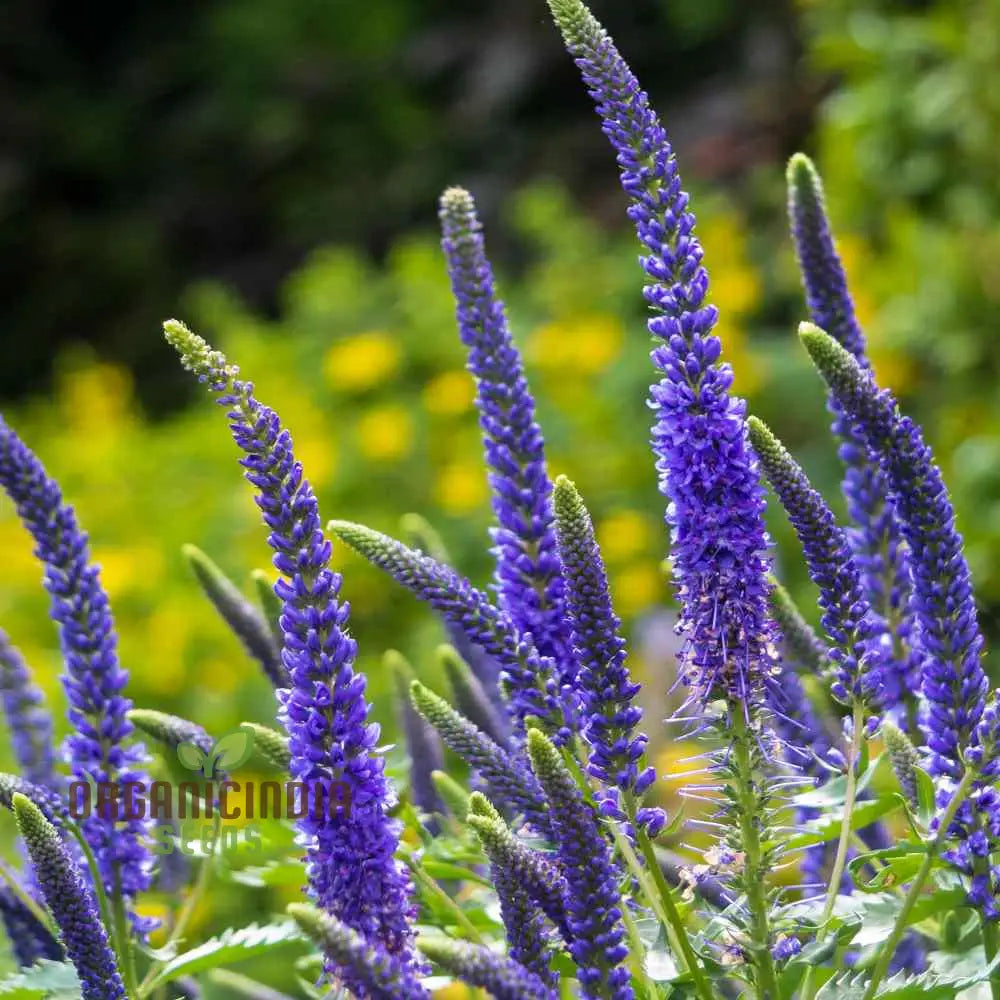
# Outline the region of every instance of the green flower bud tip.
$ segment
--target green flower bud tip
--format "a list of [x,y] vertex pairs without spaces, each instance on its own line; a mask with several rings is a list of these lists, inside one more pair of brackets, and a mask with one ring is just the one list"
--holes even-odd
[[272,729],[252,722],[242,722],[240,728],[249,730],[252,735],[254,748],[260,757],[278,769],[287,770],[289,766],[291,757],[286,736]]
[[470,796],[451,776],[442,771],[432,771],[431,779],[440,797],[444,802],[450,812],[457,818],[463,818],[467,816],[470,810]]
[[500,814],[482,792],[475,791],[468,798],[468,817],[470,821],[474,818],[487,820],[493,822],[503,824],[504,822]]

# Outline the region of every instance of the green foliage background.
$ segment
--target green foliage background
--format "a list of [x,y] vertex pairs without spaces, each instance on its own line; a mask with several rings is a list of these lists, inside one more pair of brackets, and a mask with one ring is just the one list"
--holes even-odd
[[[923,422],[952,488],[990,636],[1000,633],[1000,349],[994,332],[1000,315],[1000,86],[994,70],[1000,55],[1000,10],[990,2],[904,4],[814,1],[793,11],[805,48],[801,73],[829,88],[807,147],[818,155],[843,253],[878,374]],[[420,511],[441,531],[457,565],[479,583],[488,582],[488,502],[471,397],[429,200],[408,235],[394,238],[383,255],[358,240],[315,248],[284,282],[271,315],[221,281],[191,285],[176,301],[176,313],[237,361],[287,423],[326,517],[350,517],[396,534],[401,514]],[[195,542],[240,582],[270,559],[249,487],[242,481],[222,410],[197,392],[189,405],[154,421],[139,400],[134,375],[101,350],[76,346],[59,353],[52,393],[25,398],[4,413],[58,478],[89,531],[115,609],[135,703],[191,716],[217,735],[247,718],[267,722],[274,711],[269,688],[203,599],[180,554],[183,542]],[[636,245],[625,225],[610,154],[598,177],[606,199],[596,213],[567,191],[557,160],[486,212],[488,242],[502,249],[501,286],[538,400],[552,471],[574,477],[594,513],[620,611],[637,640],[633,668],[648,684],[649,727],[663,768],[671,769],[682,753],[663,744],[657,721],[673,676],[662,612],[670,596],[661,566],[668,544],[649,449],[645,395],[650,375]],[[838,472],[819,385],[793,335],[803,310],[783,213],[783,162],[775,154],[725,193],[696,184],[693,201],[737,388],[797,453],[831,500],[837,498]],[[389,681],[379,666],[384,649],[399,647],[434,681],[430,652],[443,635],[426,611],[364,564],[337,549],[375,714],[395,740]],[[0,622],[26,654],[60,715],[59,657],[30,545],[6,502],[0,504]],[[259,15],[215,12],[243,56],[232,64],[231,95],[265,132],[270,104],[255,90],[267,79],[271,7],[261,2]],[[368,93],[388,136],[401,129],[435,143],[434,118],[413,108],[407,93]],[[784,520],[774,516],[780,564],[808,611],[816,606]],[[284,208],[315,225],[345,206],[307,200]],[[377,22],[400,38],[409,29],[403,5],[385,5],[397,18]],[[219,920],[229,904],[223,892],[203,920]],[[240,184],[240,164],[225,165],[225,185]],[[339,151],[311,151],[319,170]],[[373,207],[342,187],[325,193]],[[219,110],[236,129],[241,120],[227,103]],[[362,32],[356,46],[384,44]],[[391,143],[380,155],[406,158]]]

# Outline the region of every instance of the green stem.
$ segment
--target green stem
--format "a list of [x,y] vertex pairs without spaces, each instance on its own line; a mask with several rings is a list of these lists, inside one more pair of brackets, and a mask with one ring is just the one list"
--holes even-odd
[[914,878],[888,938],[879,955],[864,1000],[873,1000],[880,984],[886,973],[895,950],[905,931],[909,915],[916,903],[926,881],[947,837],[948,830],[960,805],[965,799],[975,777],[975,770],[966,770],[941,818],[937,835],[929,847],[923,863]]
[[[848,749],[844,811],[839,839],[825,904],[820,917],[816,940],[821,942],[826,935],[830,919],[833,913],[840,890],[852,833],[852,819],[857,796],[857,761],[860,754],[863,720],[862,706],[856,702],[853,709],[852,722],[853,726],[851,743]],[[812,1000],[816,990],[814,981],[815,967],[811,965],[806,971],[801,990],[801,1000]]]
[[780,996],[777,974],[770,949],[770,934],[763,854],[758,822],[760,805],[757,791],[750,745],[755,736],[747,727],[742,704],[732,704],[731,708],[733,776],[738,803],[740,833],[744,857],[744,885],[751,922],[751,933],[755,971],[755,989],[759,1000],[779,1000]]
[[[199,868],[198,877],[196,882],[180,910],[165,946],[168,951],[171,946],[181,941],[188,924],[208,887],[214,867],[215,855],[219,845],[222,820],[217,811],[214,818],[212,848],[203,859]],[[141,999],[158,986],[156,979],[166,962],[157,962],[150,967],[139,986],[139,995]]]
[[422,867],[417,859],[411,857],[407,859],[407,863],[415,879],[421,887],[431,895],[453,915],[457,926],[463,931],[463,935],[469,940],[480,945],[484,943],[478,931],[461,908]]
[[124,987],[128,996],[134,998],[139,997],[139,988],[135,962],[135,953],[132,945],[130,920],[125,905],[125,898],[121,888],[120,873],[116,867],[115,872],[115,891],[112,903],[114,936],[116,941]]
[[[111,935],[114,929],[114,921],[101,875],[95,856],[90,846],[79,827],[75,824],[67,824],[71,832],[78,843],[86,861],[97,900],[102,921]],[[119,955],[120,960],[124,957]]]
[[6,864],[0,863],[0,876],[12,892],[38,921],[52,936],[56,941],[60,940],[59,928],[53,920],[47,910],[28,894],[19,883],[15,874],[9,870]]
[[[997,954],[999,946],[997,925],[986,919],[980,913],[980,924],[987,967],[993,961]],[[988,858],[977,858],[973,861],[973,874],[984,876],[988,883],[990,872],[990,863]],[[993,973],[989,979],[992,1000],[1000,1000],[1000,977]],[[979,828],[979,817],[975,821],[975,827]]]

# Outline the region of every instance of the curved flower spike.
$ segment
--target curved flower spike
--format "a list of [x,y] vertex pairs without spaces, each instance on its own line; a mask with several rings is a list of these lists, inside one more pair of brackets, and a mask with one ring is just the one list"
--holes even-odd
[[322,948],[338,978],[351,984],[352,991],[365,1000],[430,1000],[430,995],[409,968],[377,945],[363,939],[351,929],[330,915],[306,904],[293,903],[286,909],[306,935]]
[[763,469],[790,519],[801,543],[810,577],[819,589],[819,603],[824,612],[822,623],[834,647],[828,656],[837,666],[832,692],[837,699],[848,704],[856,701],[870,708],[878,706],[883,682],[883,667],[886,659],[881,622],[875,619],[862,590],[860,578],[843,531],[837,526],[834,516],[819,493],[813,489],[802,469],[763,422],[751,415],[748,419],[749,437]]
[[[211,389],[228,411],[232,436],[244,455],[245,478],[254,486],[280,576],[274,590],[282,604],[283,659],[291,687],[278,690],[281,720],[289,734],[291,778],[306,784],[312,802],[323,804],[296,822],[306,847],[309,890],[322,908],[404,964],[418,962],[412,947],[412,889],[408,874],[395,858],[400,825],[387,814],[394,800],[378,747],[379,727],[369,722],[365,676],[354,672],[355,643],[345,631],[350,608],[339,601],[340,577],[330,569],[331,545],[322,532],[316,497],[293,453],[291,438],[275,412],[256,399],[252,383],[240,380],[238,369],[180,322],[165,323],[166,338],[181,356],[183,365]],[[337,809],[341,781],[349,787],[351,809]]]
[[420,950],[431,960],[467,984],[484,988],[497,1000],[558,1000],[558,993],[518,962],[495,953],[483,946],[447,939],[435,939],[420,941]]
[[344,521],[330,521],[329,529],[348,545],[436,610],[451,624],[461,629],[471,641],[498,659],[502,668],[502,684],[510,704],[510,710],[521,727],[529,716],[536,717],[559,742],[565,742],[573,735],[567,723],[550,660],[539,655],[530,636],[521,634],[508,616],[493,606],[485,595],[449,568],[387,536],[362,525]]
[[975,743],[975,728],[981,716],[988,684],[981,662],[983,638],[979,628],[969,571],[946,486],[920,431],[911,419],[901,415],[892,393],[878,388],[870,372],[862,368],[853,356],[828,335],[811,324],[801,324],[799,336],[833,394],[856,425],[888,476],[893,501],[909,548],[912,583],[911,610],[919,626],[913,642],[921,663],[922,691],[929,707],[924,724],[934,772],[958,779],[963,771],[962,752]]
[[93,897],[58,833],[34,804],[22,794],[14,794],[13,805],[19,830],[30,854],[36,879],[47,905],[59,928],[63,945],[79,976],[83,1000],[125,1000],[126,994],[118,968]]
[[[69,702],[68,717],[74,732],[65,741],[74,781],[113,783],[119,787],[146,780],[139,766],[147,759],[140,743],[127,743],[133,729],[126,716],[132,702],[124,695],[129,676],[118,660],[117,640],[106,593],[101,585],[98,566],[91,562],[88,541],[55,481],[48,477],[40,461],[0,417],[0,485],[13,500],[20,518],[36,542],[35,553],[44,565],[45,586],[51,596],[51,616],[58,625],[65,667],[62,680]],[[100,816],[96,811],[81,823],[83,833],[94,853],[106,891],[131,899],[150,885],[152,858],[144,842],[148,824],[142,819],[117,820],[113,815]],[[137,928],[148,929],[148,922],[137,922]]]

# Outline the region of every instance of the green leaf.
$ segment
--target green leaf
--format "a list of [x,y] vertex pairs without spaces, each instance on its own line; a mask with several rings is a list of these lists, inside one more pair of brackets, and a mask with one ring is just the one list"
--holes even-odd
[[300,885],[305,881],[305,866],[301,861],[286,859],[262,865],[253,865],[228,871],[228,879],[235,883],[253,887]]
[[424,870],[432,877],[437,880],[457,880],[472,881],[485,886],[491,886],[492,882],[476,872],[466,867],[447,862],[424,857],[421,863]]
[[277,949],[291,945],[299,946],[305,944],[306,938],[292,920],[262,926],[255,924],[239,929],[230,929],[194,948],[181,954],[167,962],[150,983],[147,991],[150,995],[156,988],[181,976],[190,975],[225,964],[233,963],[262,954],[271,954]]
[[[983,956],[978,959],[979,968],[968,975],[958,976],[931,970],[915,976],[900,973],[882,982],[875,993],[875,1000],[954,1000],[957,994],[987,980],[1000,965],[1000,954],[989,963],[985,963]],[[817,1000],[864,1000],[868,986],[868,972],[844,974],[831,979],[817,995]]]
[[213,769],[233,770],[246,762],[253,753],[254,739],[253,734],[249,728],[242,727],[224,735],[216,742],[212,749]]
[[199,747],[193,743],[189,742],[180,742],[177,747],[177,757],[182,765],[192,771],[198,771],[202,769],[207,757]]
[[916,781],[918,804],[917,815],[923,825],[928,828],[936,813],[935,788],[933,780],[929,774],[921,768],[914,766],[913,771]]
[[7,1000],[36,1000],[36,998],[51,998],[61,1000],[75,1000],[81,996],[81,988],[75,968],[70,962],[56,962],[44,960],[31,967],[0,981],[0,995]]
[[[834,804],[828,803],[824,808],[824,815],[819,819],[803,824],[802,832],[790,838],[784,846],[788,849],[793,850],[838,839],[843,823],[843,809],[831,808]],[[856,805],[852,813],[850,826],[852,830],[862,829],[876,820],[900,807],[900,799],[894,794],[888,794],[875,799],[861,802]]]
[[[848,864],[848,869],[858,888],[867,892],[874,892],[893,887],[910,880],[924,862],[927,852],[927,846],[903,842],[891,848],[868,852],[851,859]],[[863,877],[863,869],[873,861],[881,861],[884,866],[873,865],[876,871],[873,877],[866,882]]]

